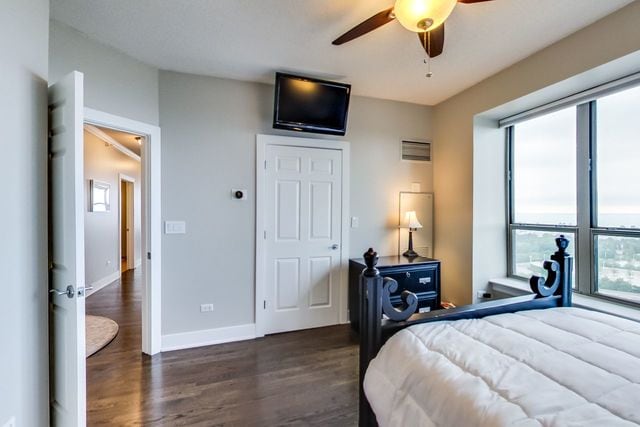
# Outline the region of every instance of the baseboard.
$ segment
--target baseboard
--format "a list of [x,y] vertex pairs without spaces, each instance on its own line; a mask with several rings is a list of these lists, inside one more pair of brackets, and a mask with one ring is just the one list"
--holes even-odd
[[256,337],[255,324],[236,325],[235,326],[204,330],[195,331],[173,334],[163,335],[161,349],[162,352],[178,350],[212,345],[224,343],[254,339]]
[[115,272],[86,286],[89,287],[93,287],[93,289],[86,291],[86,297],[88,297],[117,280],[121,277],[121,271],[115,271]]

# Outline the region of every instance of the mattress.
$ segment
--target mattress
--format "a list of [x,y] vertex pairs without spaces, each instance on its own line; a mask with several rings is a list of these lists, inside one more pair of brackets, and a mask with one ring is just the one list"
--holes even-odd
[[498,315],[480,319],[440,322],[418,325],[402,330],[389,339],[369,366],[364,381],[365,392],[380,426],[582,426],[627,426],[640,424],[640,323],[596,312],[573,308],[557,308]]

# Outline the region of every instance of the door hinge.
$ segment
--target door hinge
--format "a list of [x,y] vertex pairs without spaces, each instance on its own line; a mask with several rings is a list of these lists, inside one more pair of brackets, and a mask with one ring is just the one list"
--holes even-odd
[[264,164],[264,168],[266,171],[267,167],[267,162],[265,159]]
[[266,309],[266,300],[264,300],[263,303],[263,309]]
[[263,236],[266,241],[267,237],[267,233],[266,230],[264,230],[263,235]]
[[151,260],[151,252],[147,252],[147,259],[150,260]]

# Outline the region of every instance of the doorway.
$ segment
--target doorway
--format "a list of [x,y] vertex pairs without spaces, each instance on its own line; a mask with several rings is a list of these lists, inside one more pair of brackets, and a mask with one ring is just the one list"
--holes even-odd
[[[85,179],[83,160],[83,126],[90,125],[142,135],[146,139],[141,148],[141,216],[145,218],[145,227],[141,227],[140,247],[141,261],[141,342],[142,352],[151,355],[159,352],[161,347],[161,199],[161,152],[160,129],[155,126],[90,109],[84,107],[83,73],[74,71],[49,87],[49,168],[49,292],[51,296],[49,307],[50,349],[50,403],[52,425],[86,425],[86,392],[85,297],[88,290],[85,274],[85,213],[92,208],[95,213],[105,212],[115,205],[111,195],[117,193],[118,183],[101,182],[97,174],[95,179]],[[120,267],[116,264],[116,273],[120,274]],[[109,266],[109,258],[102,264]]]
[[349,199],[349,143],[341,141],[262,135],[257,135],[256,244],[256,336],[324,326],[346,322],[349,229],[348,225]]
[[142,137],[135,142],[139,148],[141,169],[140,180],[135,182],[134,189],[140,192],[140,208],[136,214],[134,206],[134,218],[141,217],[139,240],[134,240],[133,248],[139,248],[140,258],[136,262],[141,263],[139,273],[142,281],[141,296],[142,315],[141,319],[142,337],[142,352],[149,355],[155,354],[161,351],[161,218],[161,177],[160,173],[161,161],[161,140],[160,129],[155,126],[88,108],[84,108],[84,124],[131,134]]
[[121,273],[134,269],[138,263],[135,256],[134,245],[134,237],[137,231],[134,219],[136,210],[135,207],[135,178],[120,174],[120,203],[119,221],[120,259]]

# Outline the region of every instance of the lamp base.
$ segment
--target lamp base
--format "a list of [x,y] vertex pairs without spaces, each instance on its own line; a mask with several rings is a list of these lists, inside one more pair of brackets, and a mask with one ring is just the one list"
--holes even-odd
[[408,258],[414,258],[419,256],[419,254],[412,249],[409,249],[402,254],[402,255]]

